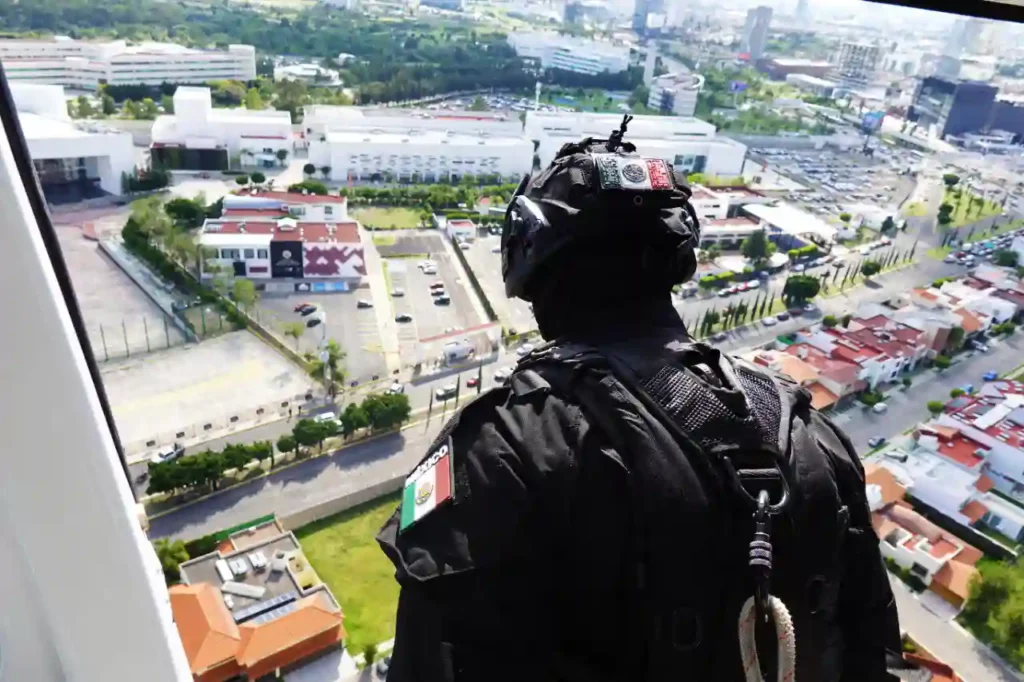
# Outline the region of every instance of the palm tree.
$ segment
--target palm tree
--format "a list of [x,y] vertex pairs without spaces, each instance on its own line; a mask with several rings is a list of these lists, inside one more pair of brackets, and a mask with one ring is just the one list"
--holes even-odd
[[306,328],[305,324],[298,322],[288,322],[284,327],[284,335],[294,338],[296,347],[296,353],[299,349],[299,340],[302,336]]

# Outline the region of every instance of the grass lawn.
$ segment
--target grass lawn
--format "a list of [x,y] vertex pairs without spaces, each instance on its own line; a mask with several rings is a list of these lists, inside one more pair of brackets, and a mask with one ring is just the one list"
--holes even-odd
[[928,212],[926,206],[923,202],[915,201],[907,205],[902,211],[903,217],[921,217],[926,216]]
[[1002,210],[999,204],[988,201],[976,202],[982,198],[970,192],[965,192],[963,198],[958,200],[956,191],[945,190],[943,197],[943,203],[947,203],[953,206],[952,220],[951,227],[959,227],[979,220],[986,217],[999,214]]
[[321,578],[330,588],[343,609],[348,637],[345,644],[349,650],[358,653],[368,644],[381,642],[394,637],[396,612],[399,589],[394,577],[394,569],[374,539],[378,531],[397,506],[401,495],[395,494],[380,498],[337,515],[310,524],[294,531],[306,556]]
[[412,229],[420,226],[420,212],[409,208],[401,207],[360,207],[351,211],[352,217],[361,222],[365,226],[380,229]]
[[396,238],[394,234],[373,234],[372,239],[373,243],[378,246],[391,246],[395,244]]

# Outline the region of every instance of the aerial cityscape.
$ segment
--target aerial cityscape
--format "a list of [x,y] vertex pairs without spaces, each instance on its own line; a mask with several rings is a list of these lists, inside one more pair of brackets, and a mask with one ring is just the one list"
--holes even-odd
[[147,549],[159,562],[173,624],[194,680],[385,680],[394,641],[398,583],[374,536],[399,505],[408,478],[452,414],[509,377],[518,360],[542,343],[531,305],[504,295],[500,228],[522,175],[544,169],[567,142],[606,137],[630,113],[629,139],[644,156],[663,159],[687,176],[700,229],[697,275],[673,291],[673,303],[693,336],[791,378],[849,435],[864,464],[871,517],[899,607],[905,653],[938,680],[1024,680],[1024,398],[1024,157],[1024,26],[854,0],[246,0],[24,0],[0,5],[0,62],[60,244],[114,421]]

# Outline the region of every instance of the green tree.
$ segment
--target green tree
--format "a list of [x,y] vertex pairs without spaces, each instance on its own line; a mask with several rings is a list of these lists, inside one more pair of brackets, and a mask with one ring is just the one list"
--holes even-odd
[[172,95],[163,95],[161,98],[160,104],[165,114],[174,114],[174,101]]
[[343,436],[347,439],[360,429],[369,426],[370,423],[368,415],[363,407],[354,403],[350,403],[340,415]]
[[838,325],[839,320],[833,315],[825,315],[822,320],[822,324],[827,328],[833,328]]
[[116,113],[117,111],[116,105],[114,99],[108,94],[105,93],[101,95],[101,111],[106,116],[110,116]]
[[142,100],[135,118],[143,120],[154,120],[160,113],[155,102],[152,98],[147,97]]
[[[311,419],[300,419],[293,428],[292,435],[297,444],[300,446],[309,448],[321,442],[324,437],[324,431],[319,423]],[[298,449],[295,453],[298,454]]]
[[306,329],[305,323],[300,322],[288,322],[283,325],[283,331],[284,335],[292,337],[294,339],[297,353],[299,349],[299,341]]
[[942,176],[943,181],[947,189],[947,190],[951,190],[961,181],[958,175],[951,173],[947,173]]
[[839,218],[843,223],[848,225],[852,219],[852,215],[848,212],[844,212],[839,215]]
[[236,176],[235,181],[239,186],[245,186],[249,184],[250,180],[248,175],[243,175]]
[[160,562],[167,586],[180,582],[180,564],[188,561],[190,557],[184,541],[165,538],[158,538],[153,543],[154,549]]
[[279,165],[284,166],[286,160],[288,156],[288,151],[285,149],[278,149],[275,153],[276,158],[278,159]]
[[879,262],[871,260],[863,263],[861,267],[861,273],[865,278],[869,278],[881,271],[882,266]]
[[964,389],[958,387],[950,390],[950,397],[953,399],[957,398],[965,394]]
[[788,277],[783,289],[783,297],[787,305],[801,305],[818,294],[820,287],[820,282],[816,277],[801,275],[793,275]]
[[316,166],[314,164],[307,162],[303,167],[303,173],[308,176],[315,174],[316,170]]
[[708,260],[712,262],[721,256],[722,251],[720,246],[716,243],[711,243],[703,250]]
[[1004,267],[1016,268],[1018,264],[1018,256],[1016,252],[1008,249],[1000,249],[995,252],[993,260],[996,265]]
[[912,378],[909,376],[904,376],[901,381],[904,387],[909,388],[912,384]]
[[469,106],[469,111],[476,111],[480,112],[490,110],[486,102],[482,97],[478,95]]
[[312,179],[308,179],[298,183],[294,183],[288,187],[288,192],[304,193],[316,195],[325,196],[329,194],[328,188],[321,182]]
[[377,645],[373,643],[368,643],[363,650],[363,657],[365,666],[370,667],[376,659],[377,653]]
[[742,255],[751,261],[756,269],[758,267],[775,252],[776,245],[769,241],[764,230],[757,230],[742,242],[741,249]]
[[926,405],[929,412],[934,416],[935,416],[943,412],[945,405],[940,401],[929,401]]
[[178,226],[187,229],[193,229],[201,226],[206,218],[206,207],[203,201],[196,199],[190,199],[182,197],[178,197],[167,201],[164,205],[164,211]]
[[265,174],[259,171],[254,171],[256,172],[251,173],[250,178],[253,184],[260,185],[264,184],[266,182],[266,178]]
[[951,360],[948,356],[942,355],[938,355],[934,358],[933,363],[936,367],[940,369],[944,369],[948,368],[951,364]]
[[635,107],[639,105],[646,106],[650,96],[649,89],[642,83],[635,87],[628,100],[628,104],[632,107]]
[[252,281],[242,278],[235,278],[232,289],[232,298],[244,308],[248,309],[255,303],[258,297],[258,293]]
[[331,171],[331,167],[329,165],[325,165],[320,167],[320,171],[325,179],[326,180],[330,178]]
[[411,409],[407,394],[371,394],[364,399],[362,406],[370,426],[374,431],[378,431],[396,427],[408,419]]
[[896,224],[892,216],[887,216],[883,222],[880,229],[881,233],[887,234],[895,230]]
[[[293,435],[285,434],[278,438],[276,445],[278,451],[282,453],[293,452],[297,457],[298,453],[298,442]],[[271,467],[273,468],[275,464],[272,453],[271,456]]]
[[251,110],[261,110],[264,108],[264,104],[257,88],[249,88],[246,92],[244,100],[245,108]]
[[88,97],[81,95],[77,98],[77,118],[90,118],[95,117],[96,113]]

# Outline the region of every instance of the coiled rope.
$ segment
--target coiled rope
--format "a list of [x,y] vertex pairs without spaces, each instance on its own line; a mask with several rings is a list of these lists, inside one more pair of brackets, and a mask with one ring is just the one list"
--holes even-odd
[[[769,609],[777,637],[777,682],[795,682],[796,651],[795,630],[791,616],[783,602],[773,595],[769,600]],[[739,638],[741,658],[746,682],[764,682],[758,658],[755,631],[757,612],[755,605],[755,597],[751,596],[744,604],[740,612],[739,621]]]

